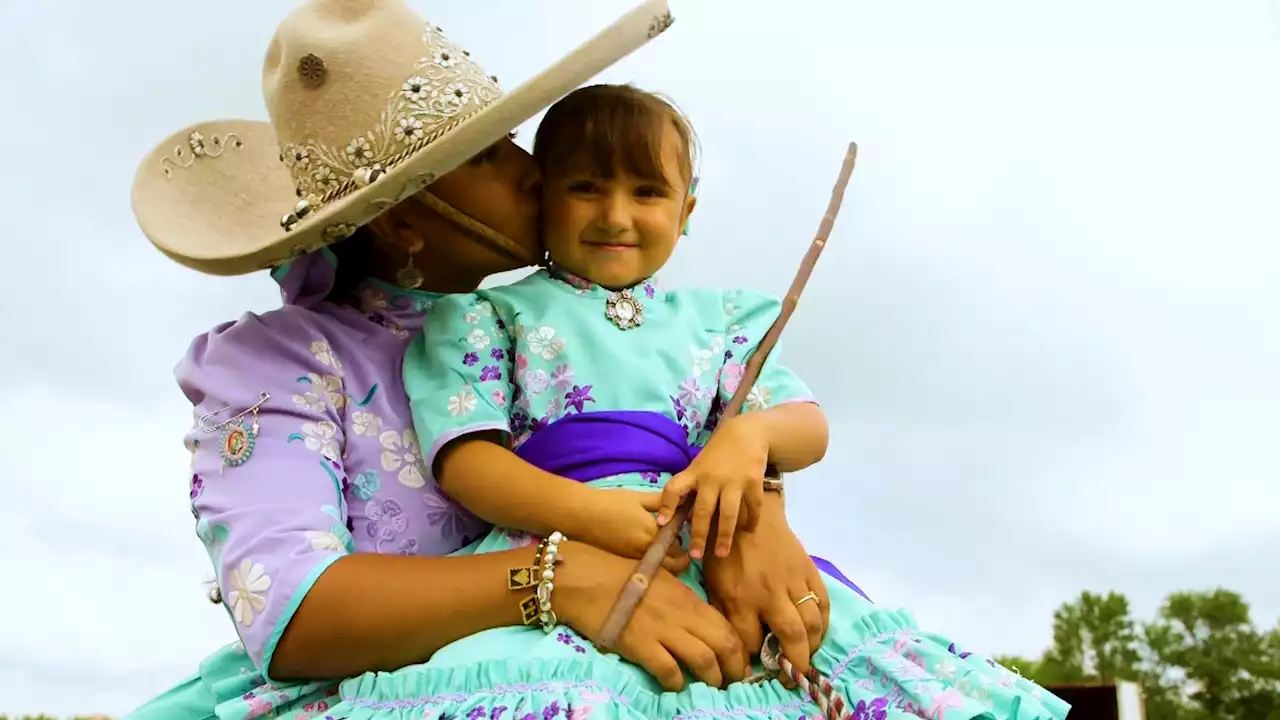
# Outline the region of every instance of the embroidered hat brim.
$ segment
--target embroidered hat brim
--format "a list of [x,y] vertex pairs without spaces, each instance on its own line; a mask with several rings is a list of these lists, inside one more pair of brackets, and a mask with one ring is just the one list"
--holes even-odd
[[[420,58],[418,66],[400,69],[404,82],[375,98],[365,98],[352,114],[351,130],[307,127],[325,121],[320,112],[292,98],[349,98],[368,88],[367,74],[345,73],[342,62],[327,61],[323,50],[311,51],[293,64],[297,75],[271,74],[272,48],[264,84],[273,122],[233,119],[202,122],[173,133],[147,155],[135,175],[131,204],[141,230],[157,249],[178,263],[212,275],[239,275],[275,266],[348,237],[356,229],[498,141],[521,124],[663,32],[673,22],[665,0],[647,0],[550,67],[505,95],[473,62],[428,24],[435,56]],[[325,21],[361,1],[343,0],[342,10],[317,10]]]

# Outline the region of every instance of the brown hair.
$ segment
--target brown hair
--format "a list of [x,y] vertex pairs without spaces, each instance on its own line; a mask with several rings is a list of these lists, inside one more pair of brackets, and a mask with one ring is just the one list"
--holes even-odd
[[[557,170],[572,160],[585,156],[591,164],[591,169],[603,177],[610,178],[620,172],[673,185],[683,179],[686,189],[693,178],[697,152],[696,136],[689,120],[672,102],[660,96],[629,85],[602,84],[580,88],[550,107],[538,128],[534,142],[533,157],[544,174]],[[680,155],[681,178],[664,177],[662,162],[662,144],[667,126],[674,128],[686,151]]]

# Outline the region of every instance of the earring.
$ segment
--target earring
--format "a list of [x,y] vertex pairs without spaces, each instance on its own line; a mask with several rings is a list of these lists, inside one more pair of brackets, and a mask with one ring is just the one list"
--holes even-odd
[[405,243],[405,248],[407,255],[404,266],[396,274],[396,281],[398,285],[406,289],[416,289],[422,285],[425,280],[424,275],[415,263],[416,254],[423,248],[424,242],[411,230],[403,229],[400,234]]
[[[696,197],[696,194],[699,182],[699,176],[693,176],[687,195],[690,197]],[[689,236],[690,221],[688,217],[686,220],[682,228],[681,233],[682,236]]]

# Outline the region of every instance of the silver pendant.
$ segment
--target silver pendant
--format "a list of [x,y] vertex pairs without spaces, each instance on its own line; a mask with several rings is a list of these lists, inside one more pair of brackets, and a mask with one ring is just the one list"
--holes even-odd
[[644,323],[643,304],[634,296],[629,288],[619,291],[610,293],[606,302],[606,316],[619,330],[628,330],[639,326]]

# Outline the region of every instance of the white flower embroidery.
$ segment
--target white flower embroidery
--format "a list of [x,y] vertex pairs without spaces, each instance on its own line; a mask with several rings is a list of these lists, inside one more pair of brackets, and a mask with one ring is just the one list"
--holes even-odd
[[465,313],[463,317],[464,321],[469,324],[477,324],[479,321],[479,314],[473,311],[468,311],[470,312]]
[[231,574],[230,580],[231,590],[228,599],[235,620],[240,624],[247,627],[252,625],[256,614],[262,612],[266,606],[264,595],[271,585],[271,579],[266,575],[264,566],[246,558]]
[[322,413],[325,409],[325,402],[315,393],[309,391],[302,394],[295,394],[292,399],[296,406],[301,410],[314,413]]
[[527,372],[524,379],[525,389],[530,395],[538,395],[543,393],[549,388],[551,383],[550,378],[545,370],[539,369]]
[[322,551],[345,552],[345,546],[341,539],[334,533],[326,531],[307,531],[306,535],[313,550]]
[[420,103],[424,101],[429,97],[428,90],[431,82],[419,76],[414,76],[406,81],[402,86],[401,94],[411,103]]
[[710,369],[712,365],[713,350],[691,347],[690,350],[692,358],[692,373],[695,378]]
[[769,388],[756,385],[752,387],[747,399],[746,404],[750,411],[757,411],[765,409],[771,406],[772,394]]
[[349,144],[346,149],[346,154],[349,162],[357,166],[364,166],[369,164],[373,157],[373,152],[367,141],[364,137],[355,137]]
[[336,461],[340,458],[340,450],[336,439],[337,433],[337,428],[335,424],[327,420],[316,423],[304,423],[302,427],[306,448],[318,452],[328,459]]
[[377,416],[372,413],[363,411],[358,411],[352,414],[353,431],[357,435],[361,435],[374,437],[378,436],[380,431],[381,421]]
[[312,372],[307,374],[307,378],[318,393],[324,394],[329,404],[337,411],[341,411],[345,404],[345,396],[342,379],[335,375],[324,375]]
[[416,118],[410,117],[404,117],[399,120],[398,125],[394,128],[393,133],[397,140],[405,144],[409,144],[424,138],[423,123]]
[[495,311],[492,303],[486,300],[480,299],[475,302],[473,306],[475,310],[484,316],[493,316]]
[[338,375],[342,375],[342,365],[327,342],[322,340],[312,341],[310,346],[310,350],[317,361],[326,366],[333,368]]
[[469,414],[475,410],[477,405],[477,397],[470,387],[464,387],[456,394],[450,397],[447,404],[447,410],[454,417],[460,417]]
[[411,488],[420,488],[426,483],[421,468],[423,462],[417,436],[411,427],[400,434],[390,429],[381,433],[379,439],[382,446],[381,463],[384,470],[391,471],[399,470],[398,480],[401,484]]
[[487,333],[483,329],[476,328],[467,333],[466,340],[471,346],[478,350],[483,349],[489,345],[491,341]]
[[565,342],[561,339],[555,337],[556,332],[554,328],[548,326],[544,326],[527,334],[526,339],[530,346],[531,352],[540,356],[545,360],[553,360],[564,350]]
[[464,83],[452,83],[444,88],[433,93],[433,98],[437,98],[449,105],[456,107],[461,107],[467,104],[470,98],[470,90]]

